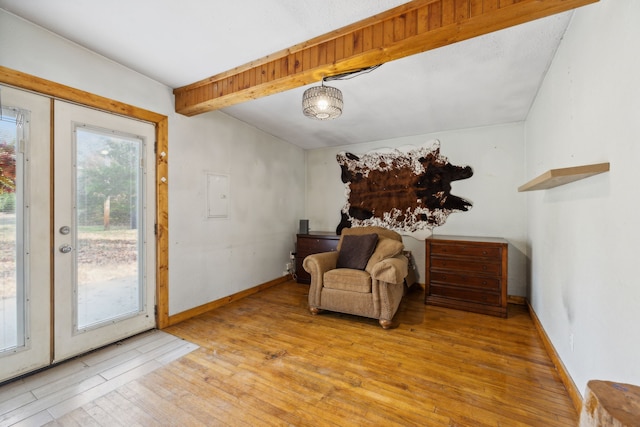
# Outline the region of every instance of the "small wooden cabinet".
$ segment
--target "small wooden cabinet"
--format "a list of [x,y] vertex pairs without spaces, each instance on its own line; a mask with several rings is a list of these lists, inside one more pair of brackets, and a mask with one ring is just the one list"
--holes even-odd
[[313,232],[313,231],[308,234],[297,234],[296,254],[295,258],[296,262],[296,274],[298,283],[305,283],[309,284],[311,281],[311,277],[304,269],[302,264],[305,257],[312,254],[337,250],[337,246],[340,238],[340,236],[332,232],[322,232],[324,231]]
[[492,238],[457,236],[446,236],[432,236],[426,239],[425,304],[447,307],[503,317],[507,317],[508,251],[508,242],[500,238]]

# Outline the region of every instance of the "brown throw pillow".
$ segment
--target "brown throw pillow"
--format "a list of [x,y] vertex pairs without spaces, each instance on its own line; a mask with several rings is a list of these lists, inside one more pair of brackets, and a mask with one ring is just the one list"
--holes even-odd
[[344,235],[338,257],[336,267],[339,268],[346,268],[364,270],[370,257],[375,249],[378,238],[378,234],[366,234],[364,235]]

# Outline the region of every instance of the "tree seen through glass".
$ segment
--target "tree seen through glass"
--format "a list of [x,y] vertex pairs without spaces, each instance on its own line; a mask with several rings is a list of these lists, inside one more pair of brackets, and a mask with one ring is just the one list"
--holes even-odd
[[141,308],[140,258],[139,202],[140,192],[142,140],[101,132],[94,129],[78,128],[76,142],[76,202],[77,240],[76,256],[77,264],[77,324],[80,329],[138,312]]

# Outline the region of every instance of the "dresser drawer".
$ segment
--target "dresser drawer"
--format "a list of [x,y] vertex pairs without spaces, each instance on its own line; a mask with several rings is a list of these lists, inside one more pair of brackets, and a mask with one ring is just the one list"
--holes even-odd
[[296,251],[298,257],[304,258],[308,255],[316,253],[325,252],[335,251],[337,247],[338,241],[337,239],[326,239],[304,238],[298,238]]
[[508,255],[508,242],[503,238],[464,236],[431,236],[425,240],[425,259],[426,263],[425,276],[425,304],[458,309],[503,317],[507,317]]
[[501,305],[501,299],[500,294],[489,293],[485,291],[480,291],[467,288],[462,288],[443,286],[436,284],[431,284],[430,289],[430,296],[437,297],[443,297],[458,300],[491,305]]
[[483,289],[492,289],[498,291],[501,287],[501,280],[496,277],[484,277],[465,275],[443,272],[437,272],[435,271],[431,273],[431,279],[432,283],[446,284],[467,287]]
[[463,271],[467,272],[484,273],[490,275],[501,276],[502,264],[495,262],[491,262],[480,260],[477,261],[469,259],[443,258],[432,256],[431,259],[431,269],[436,270],[446,270],[456,272]]
[[304,271],[303,264],[304,258],[296,257],[296,270],[297,282],[300,283],[304,283],[309,284],[311,280],[311,277],[309,273],[305,270]]
[[500,258],[502,249],[501,247],[480,246],[476,246],[457,244],[432,242],[431,245],[431,251],[432,255],[445,255],[458,256],[481,257]]
[[298,234],[296,244],[296,273],[298,283],[310,283],[311,279],[310,275],[303,268],[303,260],[309,255],[318,253],[336,251],[340,236],[329,232],[316,232],[313,234]]

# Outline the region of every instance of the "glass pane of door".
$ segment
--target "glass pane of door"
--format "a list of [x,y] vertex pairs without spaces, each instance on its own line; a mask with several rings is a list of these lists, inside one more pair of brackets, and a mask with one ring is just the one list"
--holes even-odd
[[47,365],[51,362],[50,329],[51,288],[50,189],[51,178],[50,171],[50,99],[35,94],[0,85],[1,102],[0,119],[0,382]]
[[142,309],[141,262],[143,258],[140,253],[141,229],[140,225],[141,161],[141,148],[144,142],[138,138],[106,132],[85,126],[76,128],[76,206],[75,219],[77,228],[76,249],[76,287],[77,329],[81,330],[119,318],[138,314]]
[[25,346],[26,338],[26,285],[24,271],[24,222],[23,214],[24,176],[24,159],[19,144],[22,129],[27,112],[21,112],[16,109],[2,108],[0,119],[0,321],[0,352],[13,351]]

